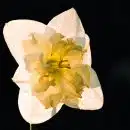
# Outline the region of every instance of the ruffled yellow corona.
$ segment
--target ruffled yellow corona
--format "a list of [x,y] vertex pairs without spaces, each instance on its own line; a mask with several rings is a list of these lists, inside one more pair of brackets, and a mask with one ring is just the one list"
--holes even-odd
[[49,37],[45,35],[41,34],[33,33],[30,35],[31,39],[23,41],[23,46],[25,54],[25,58],[26,68],[31,75],[30,77],[30,81],[33,95],[35,95],[45,107],[46,109],[52,107],[56,107],[58,103],[71,104],[78,104],[78,99],[81,98],[81,94],[83,90],[84,87],[89,87],[90,85],[90,67],[86,64],[82,64],[84,53],[88,50],[84,50],[82,46],[75,41],[74,39],[70,38],[66,38],[62,35],[59,33],[55,33]]

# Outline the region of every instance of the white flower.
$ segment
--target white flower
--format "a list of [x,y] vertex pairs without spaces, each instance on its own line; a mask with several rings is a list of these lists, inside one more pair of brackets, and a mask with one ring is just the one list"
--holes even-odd
[[[29,38],[29,34],[34,33],[46,34],[46,36],[53,34],[53,30],[63,35],[68,38],[72,38],[76,40],[77,42],[82,43],[82,46],[87,49],[87,51],[84,55],[83,60],[83,64],[87,64],[91,67],[91,54],[89,42],[89,38],[87,34],[85,34],[85,32],[81,22],[75,10],[75,9],[72,8],[56,16],[46,25],[42,23],[36,21],[30,20],[14,20],[7,23],[5,25],[3,32],[5,40],[12,54],[19,65],[12,79],[18,86],[20,88],[19,93],[18,104],[20,112],[24,119],[28,122],[34,124],[36,124],[44,122],[49,119],[60,110],[63,104],[64,103],[60,103],[54,108],[50,108],[46,109],[42,103],[31,93],[31,88],[29,83],[30,73],[26,70],[25,65],[24,58],[25,54],[22,45],[23,40],[25,40]],[[69,106],[73,108],[78,108],[84,110],[96,110],[101,108],[103,104],[103,94],[101,88],[101,86],[98,80],[98,78],[94,70],[91,71],[91,76],[90,87],[88,88],[84,88],[84,90],[81,95],[82,95],[81,99],[79,99],[79,103],[75,105],[73,104],[66,104]],[[55,114],[54,112],[55,109]]]

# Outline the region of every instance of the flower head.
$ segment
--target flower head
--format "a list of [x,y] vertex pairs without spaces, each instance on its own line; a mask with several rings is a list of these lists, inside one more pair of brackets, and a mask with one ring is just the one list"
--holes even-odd
[[[30,123],[35,124],[41,123],[49,119],[57,113],[61,108],[63,104],[65,104],[70,107],[85,110],[95,110],[101,108],[103,104],[103,96],[100,83],[97,76],[95,71],[91,67],[91,54],[88,35],[85,32],[81,22],[75,10],[73,8],[60,14],[55,17],[46,25],[42,23],[36,21],[30,20],[13,20],[6,24],[3,30],[4,37],[7,44],[11,53],[19,65],[12,79],[17,85],[20,88],[19,93],[18,104],[20,112],[22,116],[26,121]],[[55,113],[53,112],[55,109]]]
[[30,82],[32,86],[32,91],[34,95],[38,98],[45,107],[45,108],[56,107],[59,102],[64,103],[73,103],[72,100],[78,103],[78,98],[81,98],[81,95],[84,87],[90,87],[90,67],[87,65],[82,65],[84,53],[88,50],[86,50],[80,45],[76,43],[76,41],[71,38],[64,38],[66,37],[59,33],[55,33],[49,37],[46,37],[46,35],[37,34],[35,33],[36,34],[31,34],[32,38],[23,42],[23,45],[25,53],[26,53],[25,58],[26,68],[31,74]]

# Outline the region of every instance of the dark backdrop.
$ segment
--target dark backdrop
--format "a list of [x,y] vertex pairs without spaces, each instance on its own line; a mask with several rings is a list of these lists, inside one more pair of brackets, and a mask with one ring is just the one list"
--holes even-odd
[[33,125],[33,130],[53,130],[57,129],[62,130],[85,130],[89,129],[93,130],[108,129],[129,129],[128,117],[130,116],[129,110],[130,84],[130,53],[129,49],[130,39],[130,23],[129,19],[130,15],[129,10],[129,3],[123,0],[123,1],[116,0],[110,1],[104,1],[104,2],[96,0],[82,1],[69,2],[62,0],[58,2],[49,0],[43,3],[40,1],[20,1],[4,1],[0,5],[0,67],[0,130],[29,130],[29,124],[24,121],[19,112],[17,105],[18,92],[18,88],[10,79],[13,75],[18,65],[17,64],[11,55],[7,47],[2,34],[2,30],[5,23],[11,20],[16,19],[29,19],[36,20],[42,22],[46,24],[56,15],[72,7],[76,9],[78,14],[80,17],[86,32],[90,36],[91,42],[92,59],[93,63],[92,66],[96,71],[99,77],[102,87],[104,95],[104,105],[102,109],[97,111],[81,111],[72,109],[66,106],[63,106],[61,111],[55,116],[50,120],[42,124],[37,125]]

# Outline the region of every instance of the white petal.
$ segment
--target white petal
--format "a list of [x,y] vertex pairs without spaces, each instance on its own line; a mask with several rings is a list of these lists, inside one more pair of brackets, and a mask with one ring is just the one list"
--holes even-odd
[[95,71],[93,71],[95,70],[91,68],[91,75],[90,79],[91,77],[90,84],[91,88],[95,88],[101,86],[101,85],[99,81],[98,77]]
[[80,19],[78,16],[78,15],[74,8],[72,8],[54,17],[48,24],[48,26],[53,28],[58,32],[66,36],[67,37],[83,37],[85,36],[85,32]]
[[85,87],[83,91],[81,96],[83,97],[80,99],[79,98],[79,103],[74,105],[75,104],[68,104],[66,105],[72,108],[76,108],[84,110],[96,110],[102,108],[104,100],[102,90],[100,84],[98,80],[98,78],[95,71],[92,71],[91,79],[92,79],[91,81],[91,85],[94,85],[89,88]]
[[82,94],[82,98],[79,103],[79,107],[80,109],[89,110],[95,110],[100,109],[103,105],[104,100],[103,95],[103,94],[100,83],[97,76],[96,72],[93,70],[91,72],[91,81],[90,86],[92,87],[88,88],[84,88],[84,90]]
[[92,63],[91,56],[90,42],[90,40],[87,34],[85,36],[85,43],[86,41],[85,45],[85,49],[89,49],[88,50],[84,55],[83,60],[83,64],[88,64],[90,67]]
[[[14,82],[15,82],[20,89],[26,92],[27,91],[29,90],[29,86],[27,85],[22,84],[25,83],[29,81],[30,76],[28,72],[28,70],[27,72],[24,68],[23,70],[23,67],[19,66],[16,71],[12,79],[13,81]],[[20,84],[22,85],[19,85]]]
[[[89,43],[90,41],[88,35],[86,34],[85,33],[83,26],[79,17],[77,13],[74,8],[72,8],[56,16],[49,22],[47,26],[48,26],[54,29],[58,32],[66,36],[67,37],[71,37],[75,38],[79,40],[78,38],[83,39],[84,39],[85,36],[85,48],[88,48],[88,51],[89,52],[85,53],[84,57],[83,64],[87,64],[91,66],[91,52]],[[84,44],[83,42],[82,44]]]
[[77,104],[65,104],[68,106],[72,108],[74,108],[84,110],[97,110],[101,108],[102,108],[103,104],[103,94],[100,86],[99,86],[95,88],[84,88],[82,95],[82,97],[83,98],[79,99],[79,103]]
[[[20,89],[19,95],[18,104],[20,112],[25,121],[27,121],[29,123],[33,124],[37,124],[42,123],[50,119],[51,118],[61,109],[62,105],[63,104],[59,104],[56,108],[56,110],[52,109],[54,108],[45,109],[44,107],[36,97],[31,95],[29,92],[30,91],[25,92],[21,90]],[[26,86],[30,84],[22,84]]]
[[29,84],[27,82],[29,79],[29,73],[25,70],[21,68],[23,67],[18,67],[18,69],[17,69],[15,74],[12,79],[13,79],[14,82],[18,85],[20,89],[18,103],[19,109],[22,116],[25,120],[26,121],[29,123],[36,124],[41,123],[49,119],[61,109],[62,105],[63,104],[59,104],[56,108],[56,113],[53,113],[53,109],[52,108],[48,109],[45,109],[44,107],[34,95],[33,97],[30,93],[30,88],[31,88]]
[[81,46],[84,47],[85,47],[86,41],[85,37],[74,37],[76,38],[72,38],[76,41],[76,44]]
[[85,88],[83,93],[82,94],[82,98],[79,103],[79,108],[83,110],[96,110],[102,108],[103,104],[103,96],[102,92],[101,87],[96,87],[98,88],[91,88],[87,89],[89,88]]
[[14,20],[12,21],[11,21],[5,24],[3,31],[4,37],[8,47],[13,56],[17,62],[19,64],[24,66],[23,56],[24,56],[23,48],[21,43],[23,42],[21,41],[27,39],[29,34],[33,32],[41,33],[45,33],[44,32],[46,26],[42,23],[36,21],[30,20]]

